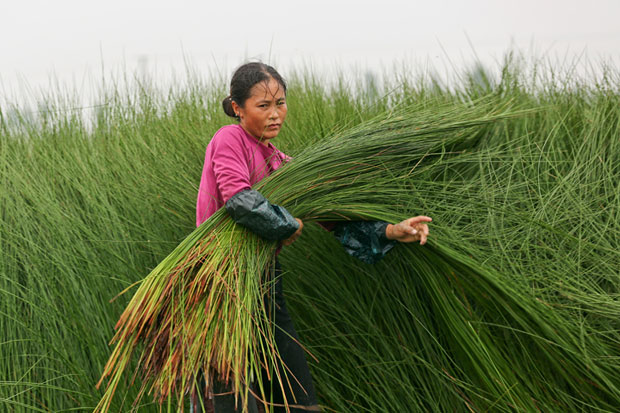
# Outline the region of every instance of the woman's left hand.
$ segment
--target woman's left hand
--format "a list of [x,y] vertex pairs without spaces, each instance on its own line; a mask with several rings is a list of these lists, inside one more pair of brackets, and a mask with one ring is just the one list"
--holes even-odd
[[388,239],[406,243],[420,241],[420,245],[425,245],[429,232],[428,226],[425,222],[431,222],[432,218],[425,216],[417,216],[404,220],[397,224],[388,224],[386,231],[386,236]]

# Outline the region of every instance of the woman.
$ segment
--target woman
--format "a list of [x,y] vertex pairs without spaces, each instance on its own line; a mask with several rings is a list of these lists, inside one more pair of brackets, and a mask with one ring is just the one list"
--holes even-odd
[[[302,234],[303,222],[298,218],[294,218],[286,209],[271,203],[251,186],[277,169],[289,159],[270,142],[279,134],[287,114],[286,97],[286,83],[273,67],[260,63],[248,63],[238,68],[231,79],[230,96],[223,100],[224,113],[238,120],[238,124],[228,125],[218,130],[207,147],[197,202],[197,226],[203,222],[217,210],[224,206],[235,221],[268,240],[279,241],[286,246],[294,242]],[[348,253],[367,262],[376,262],[393,246],[394,241],[425,243],[429,232],[426,223],[432,219],[425,216],[417,216],[394,225],[383,222],[347,222],[323,225],[340,239]],[[294,378],[284,391],[291,412],[320,411],[303,349],[298,343],[298,337],[288,313],[282,292],[282,283],[279,265],[276,261],[275,306],[275,340],[283,362]],[[236,401],[227,384],[216,382],[214,386],[213,405],[215,413],[235,412]],[[274,385],[274,411],[284,411],[282,394],[276,394],[280,386]],[[201,404],[193,398],[191,410],[201,412]],[[249,412],[258,412],[255,400],[249,400]]]

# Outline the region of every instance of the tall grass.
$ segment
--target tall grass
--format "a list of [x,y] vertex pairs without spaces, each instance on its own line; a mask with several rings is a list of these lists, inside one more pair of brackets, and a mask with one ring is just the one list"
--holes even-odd
[[[322,405],[334,411],[614,411],[620,403],[619,297],[620,257],[620,111],[618,74],[611,70],[599,84],[549,79],[539,84],[506,66],[502,78],[481,89],[480,84],[468,82],[448,88],[416,82],[414,78],[385,79],[385,90],[366,98],[352,96],[344,79],[327,88],[310,76],[292,80],[288,99],[290,118],[276,145],[294,156],[329,136],[415,101],[411,115],[492,95],[496,103],[534,109],[535,113],[484,127],[474,144],[458,148],[458,157],[445,153],[442,159],[397,185],[409,194],[390,218],[420,213],[433,216],[431,243],[425,247],[400,245],[379,264],[369,267],[346,257],[329,234],[310,225],[294,245],[283,250],[284,283],[302,340],[318,361],[309,358]],[[197,81],[164,94],[146,87],[105,92],[91,124],[59,104],[35,120],[2,114],[0,125],[0,355],[0,405],[7,411],[91,411],[103,394],[94,387],[110,354],[113,327],[131,295],[111,299],[151,271],[193,228],[195,198],[206,144],[214,131],[227,122],[219,107],[224,87]],[[120,382],[111,411],[128,411],[140,387],[127,381]],[[159,410],[145,398],[139,411]]]

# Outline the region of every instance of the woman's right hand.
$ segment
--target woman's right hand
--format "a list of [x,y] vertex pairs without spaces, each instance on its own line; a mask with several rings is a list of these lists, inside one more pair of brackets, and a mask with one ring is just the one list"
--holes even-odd
[[406,243],[419,241],[421,245],[425,245],[429,232],[428,226],[425,222],[431,222],[432,218],[425,216],[417,216],[405,220],[397,224],[389,224],[386,228],[386,238]]
[[286,246],[290,245],[301,235],[303,227],[303,223],[301,219],[295,218],[299,224],[299,227],[296,232],[287,239],[282,241],[282,244]]

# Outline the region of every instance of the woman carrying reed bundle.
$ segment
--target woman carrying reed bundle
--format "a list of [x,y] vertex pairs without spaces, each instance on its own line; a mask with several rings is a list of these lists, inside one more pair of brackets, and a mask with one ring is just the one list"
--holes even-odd
[[[222,102],[226,114],[237,119],[239,123],[222,127],[214,136],[207,147],[197,203],[197,227],[221,207],[225,207],[235,222],[242,225],[263,238],[289,245],[299,237],[303,228],[303,222],[278,205],[271,204],[260,192],[252,189],[253,185],[276,170],[290,158],[276,149],[270,141],[278,135],[287,114],[286,95],[286,83],[273,67],[260,63],[249,63],[237,68],[231,80],[230,95]],[[274,281],[273,292],[266,295],[264,306],[272,309],[270,316],[274,326],[275,341],[282,365],[277,367],[288,376],[287,386],[270,385],[267,373],[262,378],[261,388],[267,388],[273,399],[265,402],[275,411],[286,411],[286,404],[291,412],[320,411],[305,356],[287,309],[282,290],[281,269],[276,260],[275,268],[266,274],[266,279]],[[323,224],[325,228],[334,232],[348,253],[368,263],[376,262],[392,247],[394,241],[425,243],[429,232],[426,223],[432,220],[427,216],[416,216],[394,225],[383,222],[369,222],[361,221]],[[216,413],[240,411],[242,405],[231,386],[215,372],[210,372],[213,388],[213,407]],[[206,394],[194,394],[191,403],[191,411],[200,412],[212,401]],[[258,402],[254,398],[246,405],[249,412],[258,412]],[[199,386],[199,393],[203,393],[204,386]]]

